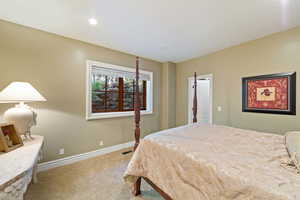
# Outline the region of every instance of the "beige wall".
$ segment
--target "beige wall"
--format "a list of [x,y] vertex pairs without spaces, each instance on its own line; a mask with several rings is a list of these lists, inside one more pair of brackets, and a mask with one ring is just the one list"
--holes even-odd
[[[279,33],[234,47],[223,50],[219,52],[177,64],[177,91],[176,121],[178,126],[187,123],[187,78],[193,75],[194,70],[199,74],[208,74],[212,73],[214,78],[213,83],[213,119],[214,123],[231,125],[235,127],[239,127],[277,133],[283,133],[288,130],[300,130],[300,110],[297,108],[297,116],[291,116],[268,114],[246,113],[241,111],[242,108],[241,103],[242,99],[241,92],[241,79],[242,77],[293,71],[297,71],[297,87],[300,88],[300,27],[285,32]],[[299,89],[297,89],[297,107],[300,108],[300,94]],[[216,110],[217,106],[222,106],[223,111],[219,112]]]
[[162,71],[162,80],[161,89],[162,87],[161,96],[161,100],[160,102],[162,110],[161,115],[161,128],[164,129],[171,128],[176,126],[176,64],[174,63],[168,62],[163,64]]
[[[90,151],[105,147],[127,142],[133,140],[133,117],[114,118],[89,121],[85,121],[85,73],[86,67],[85,63],[87,59],[131,67],[135,64],[135,56],[78,41],[6,22],[0,20],[0,90],[13,81],[27,81],[31,83],[47,98],[48,102],[34,103],[29,104],[38,111],[38,125],[32,129],[34,133],[46,136],[45,153],[45,161]],[[187,123],[187,78],[193,75],[194,70],[199,74],[213,74],[214,81],[213,106],[213,117],[214,123],[232,125],[232,126],[281,133],[287,130],[300,130],[300,118],[296,116],[288,116],[267,114],[245,113],[241,112],[241,78],[247,76],[293,71],[297,71],[297,85],[299,89],[300,49],[300,27],[286,32],[280,33],[212,54],[184,62],[178,63],[176,68],[175,63],[165,63],[163,68],[161,63],[145,59],[141,63],[141,68],[154,72],[154,114],[142,116],[142,136],[163,128],[168,128]],[[12,106],[11,104],[0,104],[0,114]],[[65,148],[65,155],[57,155],[59,148]],[[222,106],[222,112],[217,112],[216,106]],[[101,148],[98,144],[101,139],[105,142]],[[299,92],[296,97],[299,99]]]
[[[39,134],[46,137],[45,150],[45,161],[90,151],[104,147],[118,144],[133,141],[134,122],[132,117],[128,117],[105,119],[90,121],[85,121],[85,93],[86,59],[93,60],[131,67],[135,66],[135,57],[130,55],[93,45],[21,26],[2,21],[0,21],[0,90],[13,81],[26,81],[30,83],[47,98],[48,102],[34,103],[29,104],[38,111],[38,125],[32,129],[34,134]],[[150,115],[142,116],[142,136],[160,129],[160,113],[159,108],[160,90],[159,88],[161,80],[160,76],[162,64],[151,60],[143,59],[140,68],[154,72],[154,114]],[[11,104],[0,104],[0,114],[13,105]],[[65,148],[65,155],[59,156],[57,151],[61,148]],[[104,146],[98,146],[100,140],[104,140]]]

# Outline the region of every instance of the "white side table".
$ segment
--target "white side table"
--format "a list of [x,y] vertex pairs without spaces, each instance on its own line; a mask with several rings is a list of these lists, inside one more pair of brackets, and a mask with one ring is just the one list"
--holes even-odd
[[36,178],[37,168],[37,162],[41,159],[42,155],[42,150],[44,139],[44,137],[36,135],[33,135],[34,140],[25,140],[23,146],[13,151],[6,153],[1,153],[0,156],[0,200],[22,200],[27,188],[32,180],[34,184],[37,180]]

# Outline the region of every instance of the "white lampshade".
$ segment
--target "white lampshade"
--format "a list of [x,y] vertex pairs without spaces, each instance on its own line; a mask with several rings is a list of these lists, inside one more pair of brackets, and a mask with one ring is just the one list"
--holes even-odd
[[23,102],[42,101],[46,101],[46,100],[30,83],[24,82],[13,82],[10,84],[4,89],[0,92],[0,103],[14,103]]

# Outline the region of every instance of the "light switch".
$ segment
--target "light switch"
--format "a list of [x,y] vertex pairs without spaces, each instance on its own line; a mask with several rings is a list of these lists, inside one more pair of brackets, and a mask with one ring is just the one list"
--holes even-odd
[[59,155],[63,155],[65,153],[64,148],[60,148],[62,149],[59,149]]
[[218,106],[217,109],[220,113],[222,111],[222,107],[220,106]]

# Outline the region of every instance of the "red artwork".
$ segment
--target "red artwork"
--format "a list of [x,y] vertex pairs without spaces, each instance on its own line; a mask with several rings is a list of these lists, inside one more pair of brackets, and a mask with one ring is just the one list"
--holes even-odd
[[288,77],[280,77],[282,78],[277,78],[261,80],[248,80],[247,83],[247,107],[249,108],[262,109],[287,110],[289,105],[288,104],[288,89],[289,85]]

